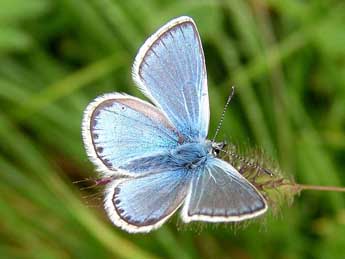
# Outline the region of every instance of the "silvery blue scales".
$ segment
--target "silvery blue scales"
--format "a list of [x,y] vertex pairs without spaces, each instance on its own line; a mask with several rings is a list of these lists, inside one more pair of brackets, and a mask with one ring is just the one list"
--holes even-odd
[[207,139],[210,113],[205,62],[200,38],[194,21],[188,17],[179,17],[167,23],[148,39],[140,49],[135,60],[133,68],[133,77],[140,90],[145,94],[154,105],[135,97],[119,93],[106,94],[97,98],[86,108],[82,128],[83,137],[88,156],[103,176],[112,179],[107,185],[104,204],[109,217],[114,224],[129,232],[148,232],[161,226],[180,206],[182,221],[231,222],[244,220],[263,214],[267,209],[266,201],[254,186],[249,183],[232,165],[216,157],[217,144]]

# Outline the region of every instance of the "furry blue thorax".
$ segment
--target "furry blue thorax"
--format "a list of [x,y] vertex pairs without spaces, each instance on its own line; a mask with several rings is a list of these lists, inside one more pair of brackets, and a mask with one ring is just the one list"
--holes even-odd
[[211,153],[212,147],[210,142],[205,142],[201,143],[187,143],[179,146],[175,149],[174,149],[169,152],[169,156],[172,162],[175,162],[177,167],[180,167],[188,169],[192,169],[203,165],[206,161],[209,156],[213,156]]

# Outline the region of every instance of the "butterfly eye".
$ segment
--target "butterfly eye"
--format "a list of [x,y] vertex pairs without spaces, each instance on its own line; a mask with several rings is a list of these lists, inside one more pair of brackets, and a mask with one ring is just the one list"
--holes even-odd
[[125,106],[121,106],[121,110],[123,111],[127,109],[126,108]]

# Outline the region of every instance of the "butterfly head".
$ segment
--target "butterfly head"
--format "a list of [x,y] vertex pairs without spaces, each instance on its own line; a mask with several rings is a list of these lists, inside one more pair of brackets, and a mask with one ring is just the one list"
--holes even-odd
[[210,142],[211,146],[211,151],[212,155],[215,155],[213,156],[218,157],[220,152],[224,149],[227,145],[226,141],[221,141],[223,142]]

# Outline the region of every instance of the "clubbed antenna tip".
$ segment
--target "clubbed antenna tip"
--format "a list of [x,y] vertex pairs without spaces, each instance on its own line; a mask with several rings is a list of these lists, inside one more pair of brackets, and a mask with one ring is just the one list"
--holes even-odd
[[225,105],[222,113],[221,116],[220,120],[216,129],[215,135],[214,136],[212,140],[213,144],[214,143],[217,136],[219,132],[223,122],[226,110],[229,105],[232,98],[234,96],[235,88],[236,87],[232,86],[232,89],[230,94]]

